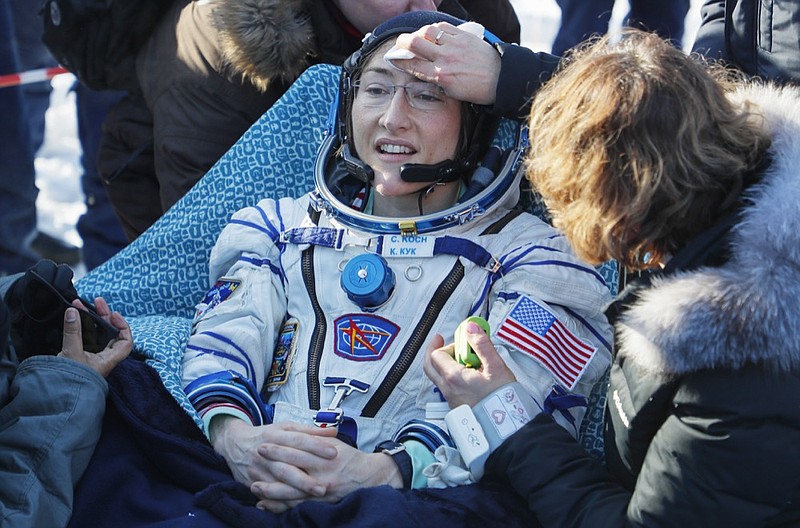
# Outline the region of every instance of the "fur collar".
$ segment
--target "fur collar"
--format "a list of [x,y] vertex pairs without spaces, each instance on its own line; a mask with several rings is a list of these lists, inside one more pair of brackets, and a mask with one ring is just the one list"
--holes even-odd
[[[212,23],[218,32],[219,44],[224,65],[220,73],[232,77],[241,76],[263,92],[267,91],[272,80],[281,81],[286,84],[291,83],[312,64],[325,63],[341,65],[347,57],[360,47],[362,38],[355,28],[343,26],[349,25],[332,0],[215,0]],[[457,0],[445,0],[438,6],[441,11],[467,20],[468,14]]]
[[219,34],[223,58],[233,72],[246,78],[262,91],[266,91],[272,78],[290,82],[297,78],[308,66],[311,57],[317,54],[314,32],[309,9],[324,9],[320,6],[310,6],[310,0],[224,0],[215,2],[213,23]]
[[800,369],[800,249],[800,104],[800,89],[759,85],[743,89],[731,97],[739,103],[750,102],[762,112],[765,127],[773,133],[772,162],[759,183],[749,190],[754,204],[745,208],[742,220],[733,230],[732,258],[724,266],[681,273],[655,281],[621,319],[618,328],[618,348],[620,356],[648,371],[668,375],[677,375],[709,368],[737,368],[749,363],[758,363],[776,371]]

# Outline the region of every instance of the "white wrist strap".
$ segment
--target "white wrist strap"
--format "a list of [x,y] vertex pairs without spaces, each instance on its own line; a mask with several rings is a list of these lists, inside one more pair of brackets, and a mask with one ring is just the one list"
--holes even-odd
[[477,481],[483,475],[485,462],[488,457],[503,441],[530,421],[540,410],[528,393],[518,382],[513,382],[493,392],[483,399],[472,409],[466,405],[462,405],[449,412],[445,418],[449,433],[471,474]]
[[502,442],[530,421],[533,417],[541,412],[535,401],[524,387],[518,382],[513,382],[498,389],[484,398],[473,408],[473,412],[478,422],[482,428],[490,446],[490,451],[494,451]]

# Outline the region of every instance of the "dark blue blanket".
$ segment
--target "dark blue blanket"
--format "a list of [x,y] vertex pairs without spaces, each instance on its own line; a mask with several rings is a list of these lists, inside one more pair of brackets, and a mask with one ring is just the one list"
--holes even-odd
[[346,526],[380,526],[385,528],[416,526],[504,527],[529,526],[536,523],[521,499],[497,482],[439,490],[399,491],[386,486],[357,491],[334,505],[310,500],[278,517],[255,508],[255,499],[246,487],[234,481],[223,459],[215,453],[192,419],[179,407],[154,370],[140,361],[128,358],[109,375],[109,400],[100,442],[89,466],[76,491],[74,512],[70,527],[156,527],[181,526],[204,527],[297,526],[301,527]]

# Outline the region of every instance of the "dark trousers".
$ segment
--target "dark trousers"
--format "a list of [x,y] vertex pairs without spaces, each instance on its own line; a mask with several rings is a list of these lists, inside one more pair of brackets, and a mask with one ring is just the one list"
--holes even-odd
[[159,198],[160,186],[155,174],[154,163],[153,116],[142,103],[127,95],[118,103],[111,107],[104,123],[98,158],[98,171],[128,240],[134,240],[164,214]]
[[81,185],[85,200],[86,212],[78,219],[77,230],[83,241],[82,256],[88,272],[110,258],[126,245],[128,241],[103,184],[97,168],[97,161],[102,132],[102,124],[109,110],[113,106],[124,96],[124,92],[104,91],[94,91],[77,82],[75,86],[78,130],[82,151],[82,160],[83,174],[81,178]]
[[[35,183],[34,154],[38,145],[33,145],[31,112],[35,110],[41,114],[40,118],[33,119],[34,123],[43,123],[44,109],[38,106],[31,109],[21,86],[0,88],[0,115],[3,121],[0,131],[0,276],[24,270],[35,262],[36,258],[27,247],[29,240],[33,237],[37,222],[35,205],[38,192]],[[0,0],[0,74],[9,74],[21,71],[20,47],[17,41],[17,31],[23,32],[32,28],[18,25],[14,16],[13,3],[9,0]],[[41,145],[42,129],[36,135]],[[49,103],[49,91],[46,96]]]
[[[552,53],[561,56],[568,49],[582,42],[593,35],[606,33],[614,5],[614,0],[556,0],[562,12],[561,25],[552,47]],[[690,0],[630,0],[630,10],[625,19],[625,25],[657,32],[661,36],[680,46],[684,31],[684,20],[690,6]]]

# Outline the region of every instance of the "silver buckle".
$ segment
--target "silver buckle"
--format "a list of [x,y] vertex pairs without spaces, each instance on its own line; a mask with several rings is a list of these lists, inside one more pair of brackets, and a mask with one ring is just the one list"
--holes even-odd
[[323,382],[323,386],[334,387],[336,391],[331,401],[326,408],[317,412],[314,419],[314,424],[321,428],[338,426],[341,422],[344,416],[344,412],[340,406],[343,400],[353,391],[364,393],[368,391],[370,385],[355,379],[340,377],[326,377]]

